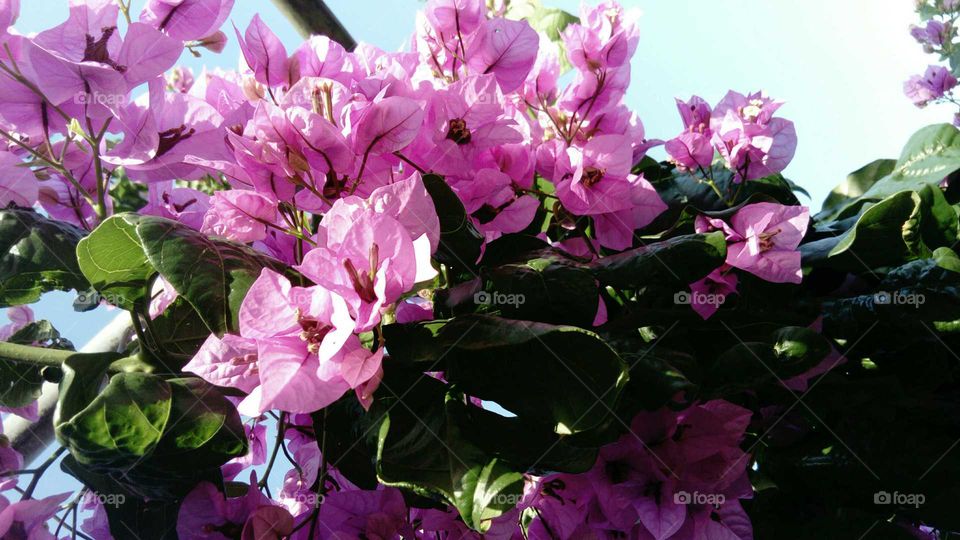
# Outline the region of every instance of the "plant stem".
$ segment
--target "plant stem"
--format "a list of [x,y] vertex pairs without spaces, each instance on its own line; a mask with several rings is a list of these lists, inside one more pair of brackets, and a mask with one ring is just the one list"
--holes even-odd
[[66,350],[51,349],[17,344],[5,342],[0,342],[0,360],[31,364],[41,367],[60,367],[63,362],[68,358],[78,353]]
[[123,354],[114,352],[94,353],[88,353],[24,345],[6,342],[0,342],[0,362],[10,362],[24,364],[29,364],[39,367],[61,367],[64,361],[73,357],[102,357],[106,356],[117,360],[124,358]]
[[40,479],[46,470],[66,451],[66,447],[61,446],[55,450],[51,456],[38,467],[33,473],[33,478],[23,494],[22,500],[31,499]]

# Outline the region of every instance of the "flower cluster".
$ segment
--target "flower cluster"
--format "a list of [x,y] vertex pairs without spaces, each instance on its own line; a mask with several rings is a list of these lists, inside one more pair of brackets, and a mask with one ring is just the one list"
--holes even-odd
[[758,93],[745,96],[732,90],[713,109],[701,97],[693,96],[687,103],[677,99],[677,106],[683,121],[684,133],[666,143],[665,148],[671,159],[681,169],[706,173],[712,166],[715,154],[719,154],[727,168],[735,173],[734,181],[755,180],[782,172],[794,157],[797,143],[796,129],[791,121],[773,116],[783,104]]
[[[911,25],[910,30],[911,35],[922,47],[927,54],[936,54],[941,62],[947,61],[949,65],[930,65],[923,74],[911,76],[903,85],[904,94],[918,107],[925,107],[932,103],[957,103],[952,93],[957,84],[960,67],[955,60],[958,45],[955,41],[957,37],[956,21],[960,13],[960,4],[951,0],[922,0],[917,3],[917,11],[922,19],[921,25]],[[960,123],[960,112],[954,120],[955,124]]]

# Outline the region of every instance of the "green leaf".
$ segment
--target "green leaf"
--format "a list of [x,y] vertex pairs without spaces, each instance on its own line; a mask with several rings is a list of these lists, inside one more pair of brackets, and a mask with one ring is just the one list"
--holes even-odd
[[107,515],[109,525],[112,536],[117,540],[141,538],[154,538],[158,540],[177,540],[176,527],[172,526],[177,521],[180,501],[145,500],[108,474],[97,473],[77,462],[72,455],[67,455],[61,462],[61,469],[81,482],[104,502],[103,508]]
[[207,383],[196,378],[164,380],[161,376],[136,372],[116,373],[101,391],[99,382],[109,366],[104,362],[83,365],[72,357],[65,364],[60,400],[54,422],[58,440],[68,448],[76,462],[96,473],[112,475],[128,489],[147,499],[173,499],[185,495],[199,480],[215,477],[223,463],[247,452],[247,442],[239,416],[231,402]]
[[664,285],[672,284],[676,287],[683,287],[704,277],[724,263],[726,256],[726,241],[722,232],[717,232],[676,237],[653,243],[631,250],[599,259],[590,266],[600,283],[619,288],[638,288],[650,284]]
[[[936,248],[953,244],[957,238],[957,215],[945,200],[940,188],[925,186],[919,192],[905,191],[893,195],[866,209],[856,222],[846,233],[836,239],[836,244],[828,253],[827,258],[835,265],[854,270],[862,270],[882,266],[895,265],[917,257],[928,257]],[[808,257],[805,262],[815,264],[819,262],[806,247]],[[824,245],[829,247],[831,240],[823,240]]]
[[533,257],[521,262],[507,264],[483,271],[483,289],[472,300],[480,303],[508,318],[560,324],[571,324],[590,327],[597,310],[599,292],[596,280],[587,266],[565,257],[554,250],[546,249],[528,256]]
[[434,257],[441,263],[462,272],[473,273],[476,268],[476,261],[480,258],[484,237],[474,226],[470,220],[461,201],[442,177],[430,174],[423,177],[424,184],[433,201],[439,219],[441,234],[439,245]]
[[172,394],[170,417],[179,421],[168,425],[148,464],[160,472],[168,470],[176,471],[183,469],[185,464],[189,464],[189,469],[207,469],[216,468],[232,458],[243,455],[248,448],[244,429],[235,407],[227,398],[220,394],[208,383],[198,378],[168,379]]
[[89,282],[108,303],[132,311],[137,303],[142,303],[146,295],[146,285],[155,271],[149,263],[143,247],[143,243],[136,231],[136,227],[141,217],[133,214],[118,214],[101,223],[91,234],[79,242],[76,249],[80,269]]
[[892,172],[875,183],[861,196],[866,199],[881,199],[904,190],[918,190],[929,184],[938,185],[946,176],[960,169],[960,130],[949,124],[939,124],[924,127],[912,136],[904,148]]
[[194,309],[211,332],[221,335],[226,331],[237,331],[237,314],[246,292],[265,267],[284,273],[292,272],[281,263],[266,256],[247,246],[207,236],[174,221],[156,217],[121,214],[109,218],[79,244],[77,252],[81,268],[94,287],[112,303],[129,310],[145,305],[147,287],[155,273],[163,276]]
[[156,367],[167,373],[177,373],[196,353],[211,333],[200,316],[184,298],[178,297],[166,310],[154,319],[141,316],[142,323],[147,329],[145,339],[139,344],[150,353]]
[[773,332],[765,342],[739,342],[718,357],[710,367],[706,377],[707,394],[720,396],[755,389],[762,384],[775,383],[803,373],[820,363],[831,352],[831,347],[827,339],[810,328],[802,327],[786,327]]
[[138,233],[143,240],[144,250],[154,268],[194,307],[211,331],[218,334],[238,329],[238,311],[246,293],[265,267],[284,273],[285,269],[281,263],[271,259],[247,246],[209,237],[170,220],[154,219],[142,219],[137,228]]
[[467,441],[461,430],[470,427],[457,425],[457,412],[462,395],[447,395],[446,385],[435,379],[421,375],[409,386],[388,383],[382,387],[371,413],[382,420],[378,436],[377,455],[377,477],[386,485],[405,488],[427,497],[439,498],[456,507],[465,523],[476,531],[485,532],[493,519],[516,506],[522,492],[523,475],[504,461],[487,454]]
[[0,298],[0,308],[36,302],[42,293],[54,290],[86,289],[90,286],[80,271],[74,254],[77,244],[84,235],[82,230],[69,224],[48,219],[33,210],[12,207],[0,210]]
[[836,218],[845,207],[850,203],[864,195],[877,181],[893,172],[895,166],[897,162],[891,159],[878,159],[849,174],[846,179],[834,188],[822,204],[822,209],[814,218],[818,221],[828,221]]
[[81,411],[57,427],[62,439],[68,442],[72,454],[81,464],[117,467],[131,466],[146,457],[159,442],[170,416],[172,396],[170,385],[160,377],[140,373],[115,374],[106,387]]
[[[437,322],[406,325],[389,325],[384,328],[386,345],[392,356],[404,361],[430,362],[432,370],[443,370],[447,380],[469,395],[496,402],[518,416],[547,425],[557,434],[570,434],[587,430],[600,424],[610,412],[628,378],[627,367],[615,352],[595,334],[577,327],[511,320],[482,315],[468,315],[452,319],[438,328]],[[410,333],[422,340],[417,346],[398,349],[391,343],[411,343]],[[436,334],[428,339],[424,328]],[[535,400],[527,399],[529,395],[541,396]]]

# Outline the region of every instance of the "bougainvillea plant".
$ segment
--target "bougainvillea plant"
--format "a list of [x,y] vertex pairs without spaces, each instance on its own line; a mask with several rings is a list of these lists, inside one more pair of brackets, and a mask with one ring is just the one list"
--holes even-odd
[[[813,216],[794,193],[804,191],[780,174],[795,155],[797,130],[766,94],[730,92],[717,103],[678,99],[678,130],[668,141],[650,139],[624,100],[638,39],[637,13],[611,2],[584,5],[578,17],[531,1],[429,0],[406,52],[391,53],[363,43],[351,52],[326,37],[313,37],[290,52],[258,16],[245,29],[222,30],[234,0],[149,0],[140,15],[115,0],[71,0],[69,20],[30,37],[15,31],[19,0],[0,0],[0,301],[12,322],[0,330],[0,402],[6,414],[36,419],[43,381],[60,383],[54,425],[58,449],[32,470],[6,438],[0,439],[0,538],[314,539],[377,538],[601,539],[940,538],[958,530],[960,409],[960,259],[957,254],[960,159],[960,132],[951,125],[930,126],[911,137],[899,159],[880,159],[849,175]],[[28,305],[51,290],[77,290],[77,310],[120,308],[136,334],[122,352],[77,352],[47,321],[35,321]],[[233,38],[244,52],[241,70],[195,72],[175,66],[185,49],[196,55],[217,54]],[[79,482],[76,490],[37,499],[37,479],[56,462]],[[930,22],[916,34],[935,49],[952,23]]]

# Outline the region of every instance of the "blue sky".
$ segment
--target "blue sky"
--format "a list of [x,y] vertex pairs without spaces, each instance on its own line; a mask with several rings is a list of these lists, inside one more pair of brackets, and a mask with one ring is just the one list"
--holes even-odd
[[[901,83],[913,73],[922,72],[930,60],[906,32],[914,19],[911,0],[645,0],[641,2],[626,0],[622,4],[643,9],[640,46],[632,64],[633,82],[625,101],[640,114],[650,138],[670,138],[681,129],[673,98],[697,94],[714,103],[730,88],[745,92],[762,89],[787,102],[780,113],[796,123],[800,142],[795,160],[785,174],[808,189],[813,197],[809,204],[816,209],[829,190],[849,172],[878,157],[896,157],[907,138],[923,125],[951,120],[949,108],[916,109],[902,96]],[[356,39],[393,51],[403,46],[413,29],[415,11],[424,6],[420,0],[328,0],[328,4]],[[49,319],[79,346],[119,312],[102,308],[79,316],[70,309],[73,294],[52,293],[34,307],[38,317]],[[292,51],[301,41],[291,25],[268,0],[238,0],[231,19],[242,31],[257,11]],[[24,33],[40,31],[67,18],[67,0],[45,0],[41,2],[25,2],[17,28]],[[239,51],[231,33],[231,42],[222,55],[205,54],[200,60],[184,55],[185,63],[196,70],[203,65],[230,68],[238,64]],[[41,492],[62,491],[63,475],[51,474]],[[542,0],[547,4],[576,12],[579,3],[571,0]],[[144,0],[134,0],[136,13]]]

